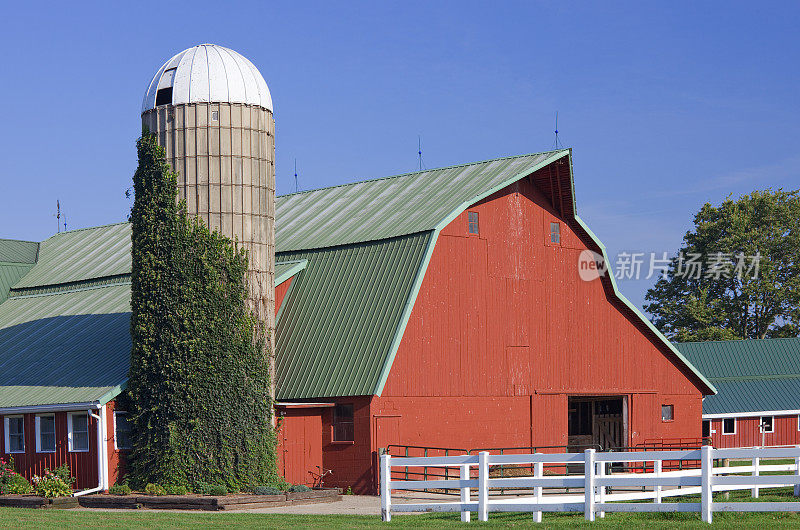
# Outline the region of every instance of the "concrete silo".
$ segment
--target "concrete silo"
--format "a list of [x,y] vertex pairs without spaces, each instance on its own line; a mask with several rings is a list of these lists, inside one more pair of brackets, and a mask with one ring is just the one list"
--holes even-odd
[[189,214],[199,216],[212,228],[231,238],[236,238],[250,253],[249,278],[251,302],[273,338],[275,315],[274,291],[275,221],[274,124],[271,95],[264,78],[250,61],[235,51],[212,44],[201,44],[178,53],[160,67],[150,82],[142,103],[142,122],[157,138],[166,151],[167,160],[178,175],[178,197],[186,200]]

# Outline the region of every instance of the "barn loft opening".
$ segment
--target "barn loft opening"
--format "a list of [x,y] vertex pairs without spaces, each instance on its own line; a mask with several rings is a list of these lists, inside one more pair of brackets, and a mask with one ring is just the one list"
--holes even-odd
[[157,90],[156,102],[156,106],[166,105],[172,103],[172,97],[173,87],[165,88]]

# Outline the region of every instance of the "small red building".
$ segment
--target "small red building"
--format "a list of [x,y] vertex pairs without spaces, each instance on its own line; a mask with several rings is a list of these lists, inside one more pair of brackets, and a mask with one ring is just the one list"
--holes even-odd
[[697,342],[676,344],[680,351],[708,376],[719,392],[715,395],[707,397],[703,403],[703,436],[711,439],[713,446],[717,448],[800,445],[800,360],[800,338],[773,339]]
[[[325,483],[365,492],[375,492],[377,453],[390,445],[439,447],[457,449],[597,445],[608,448],[679,438],[699,441],[702,398],[714,392],[713,386],[618,291],[610,274],[585,282],[579,275],[579,262],[590,268],[605,260],[604,247],[576,214],[570,150],[560,150],[415,173],[279,197],[276,204],[278,277],[277,364],[278,399],[285,403],[327,403],[328,408],[295,409],[294,414],[317,415],[322,426],[321,460],[308,459],[299,475],[312,476],[319,468],[333,470]],[[288,447],[282,448],[285,462],[297,461]],[[299,420],[286,417],[287,428]]]

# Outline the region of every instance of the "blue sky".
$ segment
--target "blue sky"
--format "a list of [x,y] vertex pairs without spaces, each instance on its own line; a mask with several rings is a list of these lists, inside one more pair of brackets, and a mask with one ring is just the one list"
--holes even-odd
[[[700,205],[762,188],[800,188],[800,40],[797,36],[800,3],[678,2],[655,4],[603,2],[278,2],[226,3],[197,1],[185,4],[158,2],[40,4],[16,3],[4,6],[6,24],[0,38],[5,57],[0,92],[5,127],[0,131],[0,237],[41,240],[56,232],[55,203],[60,198],[71,229],[125,220],[131,204],[123,192],[131,185],[142,95],[155,70],[175,52],[209,41],[235,49],[251,59],[269,83],[275,107],[277,152],[276,177],[279,194],[294,191],[293,162],[296,157],[301,190],[411,171],[417,166],[417,137],[422,135],[425,164],[428,168],[552,149],[554,112],[558,111],[561,143],[573,148],[578,210],[611,252],[675,252]],[[620,281],[622,291],[640,306],[652,280]]]

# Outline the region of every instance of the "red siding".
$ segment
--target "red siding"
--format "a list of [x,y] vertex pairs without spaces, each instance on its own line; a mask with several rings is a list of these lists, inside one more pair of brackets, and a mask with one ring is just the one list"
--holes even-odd
[[[718,448],[762,446],[762,436],[759,430],[759,425],[762,417],[750,417],[736,418],[735,434],[729,435],[723,435],[722,419],[711,419],[711,435],[713,447]],[[773,416],[774,433],[764,433],[764,444],[768,446],[791,445],[800,445],[800,432],[798,428],[798,415],[777,416]]]
[[55,412],[56,440],[56,449],[54,453],[36,453],[35,424],[35,414],[24,414],[25,453],[6,454],[5,440],[5,421],[0,422],[2,433],[2,448],[0,448],[3,458],[13,457],[17,471],[29,480],[35,475],[42,475],[45,469],[52,470],[66,462],[77,481],[73,487],[80,489],[96,487],[98,483],[97,476],[97,421],[89,417],[89,452],[68,452],[67,435],[67,412]]
[[373,467],[373,462],[376,457],[373,453],[371,430],[373,424],[371,416],[371,397],[345,397],[331,399],[325,398],[325,401],[354,405],[354,442],[333,442],[333,409],[329,408],[324,411],[322,417],[323,431],[322,429],[323,468],[333,470],[325,479],[324,486],[329,486],[346,488],[351,486],[355,493],[366,493],[375,491],[376,485]]
[[286,295],[289,289],[294,277],[293,277],[285,281],[275,287],[275,298],[276,302],[275,313],[277,314]]
[[[567,444],[567,397],[571,395],[625,395],[628,405],[628,445],[664,438],[700,438],[702,392],[661,343],[654,342],[606,291],[600,281],[584,282],[578,277],[578,256],[588,246],[550,206],[549,202],[529,180],[523,180],[467,209],[479,213],[480,235],[468,235],[467,211],[460,215],[441,232],[414,308],[382,396],[373,398],[372,416],[394,415],[398,417],[395,444],[469,448]],[[560,222],[561,244],[550,244],[550,222]],[[661,404],[674,404],[674,422],[661,421]],[[374,435],[371,450],[378,451],[379,435]],[[362,470],[371,461],[362,455],[359,465]]]
[[[35,414],[24,414],[25,422],[25,453],[6,454],[4,417],[0,416],[0,453],[4,459],[13,457],[17,471],[30,480],[35,475],[42,475],[45,469],[52,470],[66,462],[72,474],[77,480],[73,486],[76,490],[98,487],[97,458],[97,421],[89,416],[89,452],[68,452],[68,441],[67,412],[55,412],[56,426],[56,451],[52,453],[36,453]],[[106,404],[107,422],[106,444],[108,444],[109,468],[109,485],[113,485],[122,476],[124,469],[124,456],[114,449],[114,430],[113,413],[115,405],[113,401]]]

